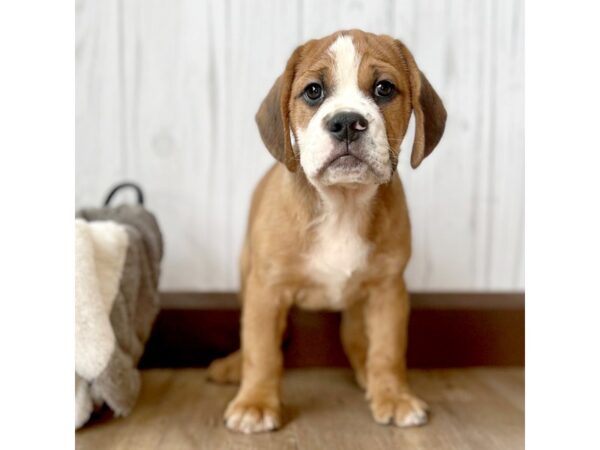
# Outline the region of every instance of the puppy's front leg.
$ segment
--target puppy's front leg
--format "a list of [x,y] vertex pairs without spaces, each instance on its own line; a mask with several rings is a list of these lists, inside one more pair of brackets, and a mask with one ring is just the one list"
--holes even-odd
[[386,424],[393,423],[398,426],[404,427],[421,425],[427,422],[427,405],[411,393],[407,383],[405,359],[409,310],[408,296],[402,276],[394,279],[387,280],[376,286],[371,290],[365,311],[369,346],[367,356],[367,395],[373,416],[378,423]]
[[281,349],[281,338],[285,326],[288,307],[282,300],[279,290],[262,284],[250,275],[245,292],[242,314],[242,378],[240,388],[236,396],[229,404],[225,413],[225,420],[228,428],[246,433],[250,433],[273,430],[280,426],[280,384],[283,361]]

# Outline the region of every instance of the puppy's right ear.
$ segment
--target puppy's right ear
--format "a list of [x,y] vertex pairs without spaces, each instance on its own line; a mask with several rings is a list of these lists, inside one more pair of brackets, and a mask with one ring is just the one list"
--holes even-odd
[[296,66],[299,59],[302,47],[298,47],[292,54],[287,63],[284,73],[278,77],[271,89],[261,104],[255,118],[262,140],[272,155],[279,161],[286,165],[289,170],[293,172],[297,169],[297,162],[291,142],[289,120],[289,105],[291,89],[295,74]]

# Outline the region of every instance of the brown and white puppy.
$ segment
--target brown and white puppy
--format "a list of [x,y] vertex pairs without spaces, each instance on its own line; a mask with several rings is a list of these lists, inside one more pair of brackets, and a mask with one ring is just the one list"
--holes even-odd
[[278,162],[261,180],[253,196],[246,239],[241,256],[242,350],[212,364],[208,375],[215,381],[241,381],[241,387],[224,414],[227,427],[247,433],[277,429],[281,423],[280,392],[282,369],[281,340],[290,306],[313,309],[343,310],[341,337],[359,385],[364,388],[376,422],[404,427],[420,425],[427,421],[426,404],[411,393],[407,383],[405,357],[409,302],[403,274],[411,252],[410,226],[403,189],[396,171],[399,150],[413,112],[416,128],[410,163],[415,169],[439,142],[445,127],[446,113],[442,103],[405,46],[391,37],[350,30],[307,42],[294,51],[285,68],[255,115],[262,140]]

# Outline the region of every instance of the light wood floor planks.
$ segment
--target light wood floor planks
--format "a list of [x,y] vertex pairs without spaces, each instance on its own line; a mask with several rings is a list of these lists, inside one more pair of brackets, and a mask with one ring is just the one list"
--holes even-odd
[[351,371],[343,369],[305,369],[287,370],[284,383],[284,427],[276,433],[248,436],[231,433],[222,425],[222,414],[227,403],[235,395],[236,387],[215,385],[205,381],[203,369],[165,369],[144,371],[141,397],[135,411],[127,418],[98,420],[76,434],[76,446],[78,450],[99,449],[169,449],[328,449],[432,449],[457,450],[524,449],[524,374],[521,368],[475,368],[409,372],[413,389],[430,404],[432,411],[430,423],[423,428],[401,429],[377,425],[371,418],[363,393],[354,383]]

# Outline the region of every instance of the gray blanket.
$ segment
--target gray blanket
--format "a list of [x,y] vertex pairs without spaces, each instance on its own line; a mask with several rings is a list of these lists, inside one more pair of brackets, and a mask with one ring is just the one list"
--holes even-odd
[[105,403],[119,416],[128,414],[136,402],[140,387],[140,377],[136,366],[143,352],[159,307],[158,284],[163,248],[162,237],[155,217],[141,206],[124,205],[114,208],[110,207],[80,210],[76,219],[76,387],[76,429],[86,423],[95,408]]

